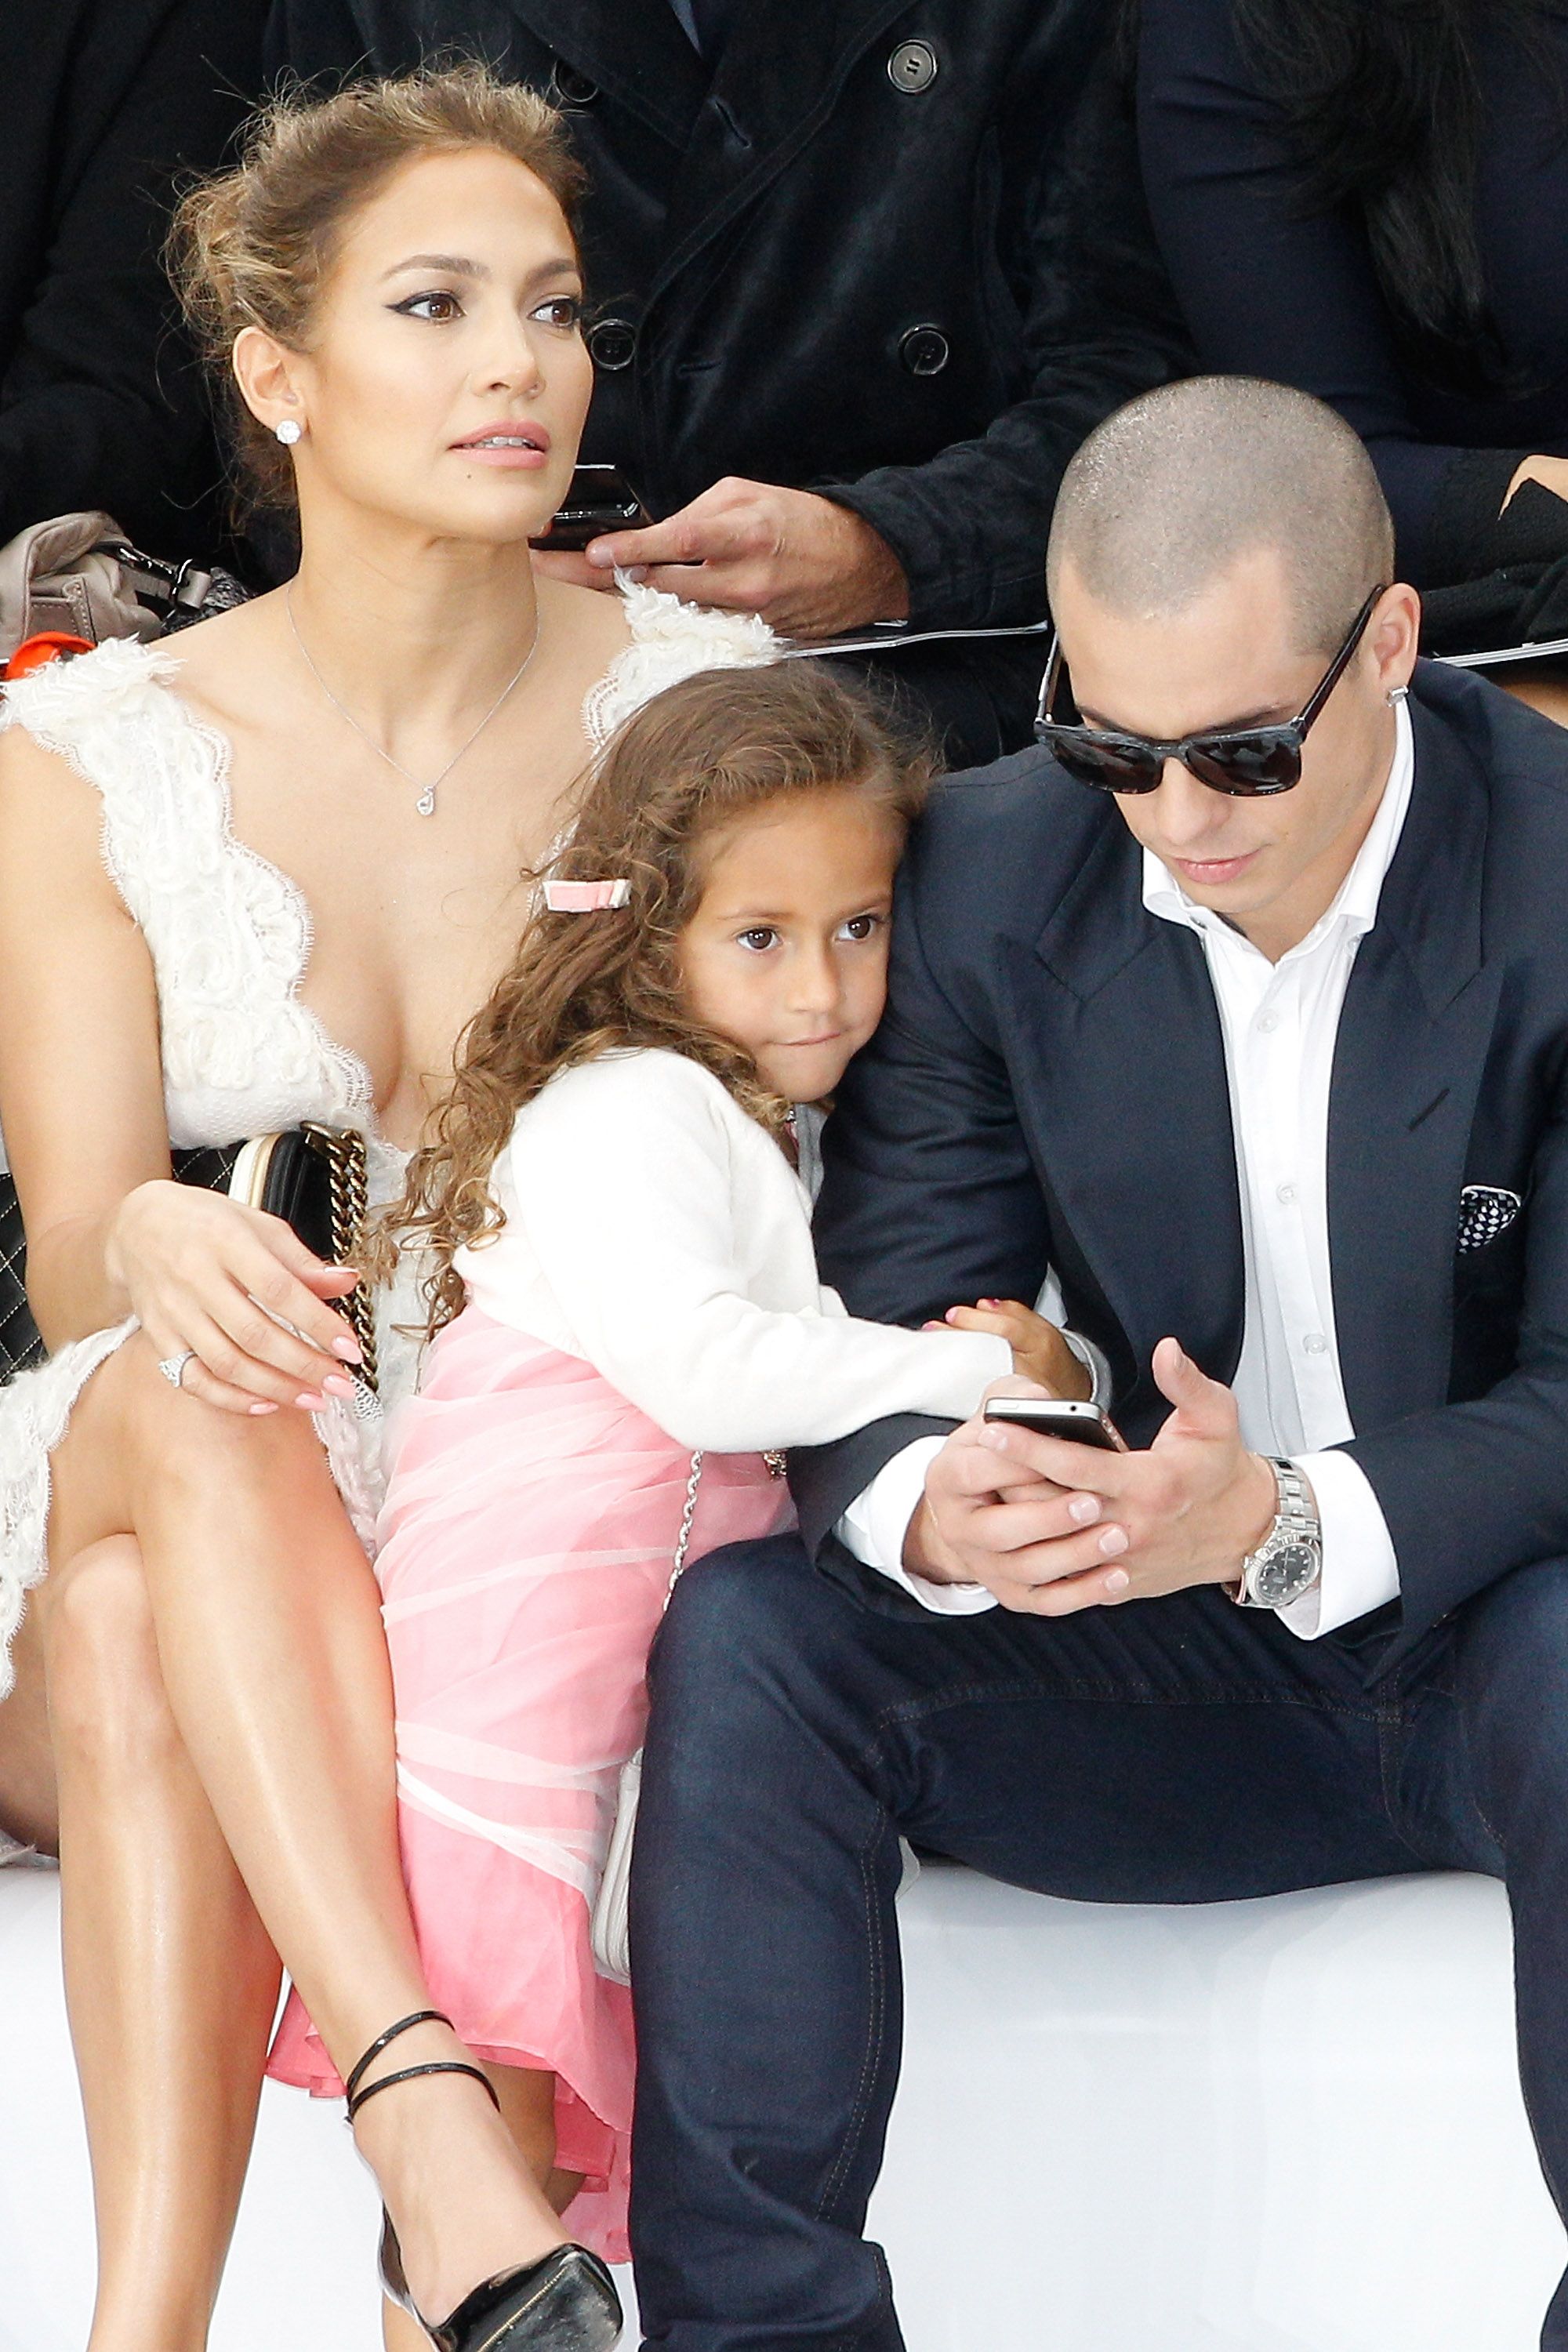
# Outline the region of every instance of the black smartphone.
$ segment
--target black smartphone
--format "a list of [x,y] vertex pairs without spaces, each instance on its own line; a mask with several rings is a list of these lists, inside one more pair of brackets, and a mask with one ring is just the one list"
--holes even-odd
[[606,464],[583,464],[574,469],[566,499],[555,515],[548,531],[530,543],[542,551],[579,551],[602,534],[617,530],[644,527],[652,520],[638,495],[617,467]]
[[1005,1423],[1100,1450],[1127,1451],[1125,1442],[1102,1410],[1089,1402],[1014,1396],[998,1396],[985,1402],[983,1417],[988,1422]]

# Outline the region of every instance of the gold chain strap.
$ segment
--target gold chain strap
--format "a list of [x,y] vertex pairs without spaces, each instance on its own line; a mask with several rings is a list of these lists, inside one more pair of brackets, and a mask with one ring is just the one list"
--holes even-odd
[[[332,1255],[335,1265],[351,1264],[362,1244],[368,1213],[367,1155],[363,1135],[355,1129],[335,1129],[315,1122],[303,1122],[303,1130],[310,1144],[328,1161]],[[377,1347],[374,1299],[363,1281],[340,1304],[361,1349],[360,1376],[374,1392],[378,1385]]]

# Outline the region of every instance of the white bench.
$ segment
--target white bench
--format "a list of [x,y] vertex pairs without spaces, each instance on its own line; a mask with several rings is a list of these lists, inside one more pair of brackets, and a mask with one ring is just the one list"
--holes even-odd
[[[908,2058],[872,2226],[889,2251],[911,2352],[1535,2352],[1541,2312],[1564,2256],[1563,2237],[1536,2169],[1513,2065],[1508,1911],[1500,1887],[1474,1878],[1426,1878],[1194,1910],[1103,1908],[1053,1902],[942,1867],[930,1868],[901,1906],[909,1980]],[[81,2352],[90,2303],[92,2258],[88,2177],[58,1981],[57,1878],[27,1870],[0,1872],[0,2352]],[[376,2200],[333,2108],[270,2084],[215,2338],[215,2352],[379,2352],[372,2266]]]

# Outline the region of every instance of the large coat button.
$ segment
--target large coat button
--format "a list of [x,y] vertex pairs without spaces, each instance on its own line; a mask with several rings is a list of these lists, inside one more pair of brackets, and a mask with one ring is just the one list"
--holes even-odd
[[587,108],[596,100],[600,93],[598,85],[585,73],[563,61],[558,61],[552,77],[552,93],[558,106],[568,110]]
[[909,40],[899,45],[889,56],[887,70],[893,87],[905,94],[919,94],[930,88],[939,72],[939,59],[933,48],[923,40]]
[[600,320],[590,329],[586,340],[595,364],[605,372],[619,372],[631,364],[637,351],[637,331],[632,322],[612,317]]
[[950,358],[950,344],[943,331],[934,324],[923,323],[907,330],[899,341],[899,357],[909,373],[918,377],[934,376],[944,369]]

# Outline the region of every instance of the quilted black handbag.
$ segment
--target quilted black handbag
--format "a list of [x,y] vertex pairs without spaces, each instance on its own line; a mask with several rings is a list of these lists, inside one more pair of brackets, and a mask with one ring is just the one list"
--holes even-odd
[[[282,1218],[317,1256],[332,1265],[352,1262],[368,1212],[364,1137],[357,1131],[306,1122],[301,1125],[228,1147],[178,1151],[172,1155],[176,1180],[211,1189]],[[0,1383],[44,1360],[46,1350],[32,1317],[26,1294],[26,1237],[16,1186],[9,1173],[0,1173]],[[376,1341],[373,1300],[363,1284],[338,1304],[363,1351],[360,1375],[373,1390],[376,1383]]]

